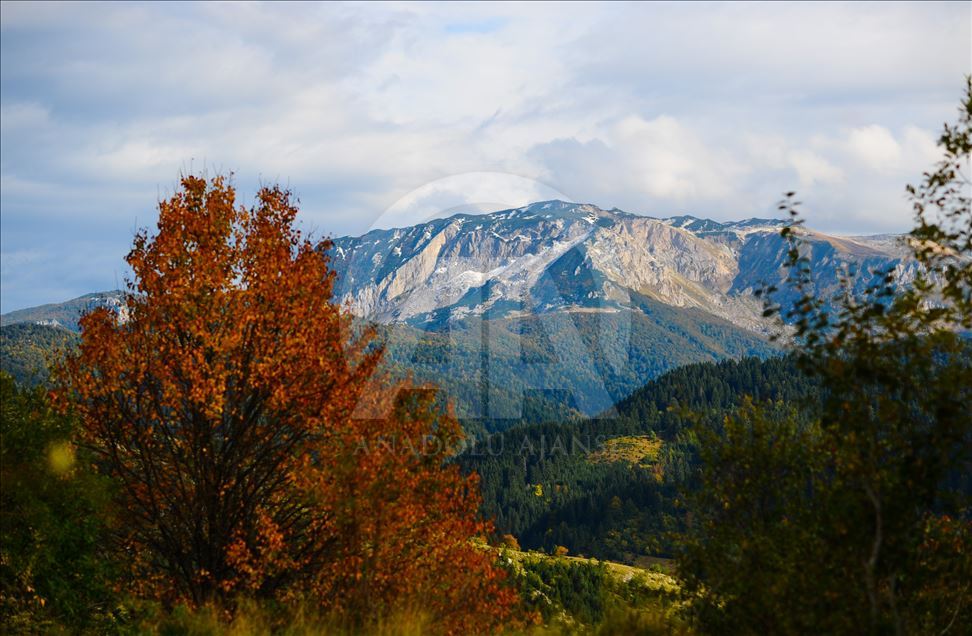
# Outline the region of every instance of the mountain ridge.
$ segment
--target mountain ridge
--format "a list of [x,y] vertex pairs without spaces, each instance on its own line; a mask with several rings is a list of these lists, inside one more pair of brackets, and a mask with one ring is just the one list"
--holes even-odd
[[[502,315],[513,316],[553,310],[632,310],[628,297],[632,291],[678,307],[695,306],[750,330],[765,333],[765,322],[756,318],[762,305],[746,298],[763,284],[778,284],[786,245],[778,234],[788,220],[752,217],[735,221],[716,221],[687,214],[665,217],[634,214],[615,208],[606,210],[594,205],[551,200],[488,213],[459,213],[410,226],[371,230],[361,235],[336,237],[328,254],[337,276],[336,297],[358,316],[384,323],[403,322],[421,327],[439,324],[432,313],[447,311],[446,320],[472,314],[499,315],[487,310],[504,300]],[[897,267],[899,279],[907,280],[912,269],[898,235],[841,236],[803,229],[808,244],[817,249],[815,265],[824,265],[827,288],[835,285],[835,262],[870,267]],[[67,301],[10,311],[0,316],[0,324],[52,321],[75,332],[80,314],[100,305],[124,312],[124,290],[90,293]],[[543,273],[562,280],[536,286]]]
[[[336,276],[335,297],[361,319],[381,324],[388,368],[441,386],[471,430],[499,430],[519,421],[561,420],[596,415],[653,378],[683,364],[754,355],[765,358],[779,351],[764,338],[770,326],[762,317],[762,302],[752,293],[763,285],[781,283],[788,244],[779,236],[784,220],[755,218],[724,222],[684,215],[660,219],[584,204],[548,201],[482,215],[460,214],[405,228],[374,230],[361,236],[336,238],[329,253]],[[840,237],[805,231],[815,282],[821,292],[836,290],[843,271],[854,266],[865,273],[855,280],[860,291],[886,268],[898,268],[898,278],[905,281],[914,265],[904,259],[894,237]],[[57,336],[44,330],[44,325],[75,331],[80,314],[101,305],[124,314],[124,291],[88,294],[67,302],[11,312],[0,317],[6,337],[4,351],[24,353],[32,365],[34,346],[11,323],[37,322],[29,337],[36,342],[53,341]]]
[[[766,334],[770,327],[762,316],[762,303],[752,293],[763,286],[781,284],[788,245],[779,233],[788,220],[752,218],[723,222],[686,215],[661,218],[554,200],[486,214],[458,214],[403,228],[375,229],[361,236],[335,238],[329,253],[338,278],[335,295],[357,315],[383,323],[403,322],[424,328],[437,328],[469,315],[508,316],[554,311],[637,310],[630,296],[634,293],[677,307],[696,307],[754,332]],[[913,277],[915,263],[908,261],[892,236],[847,237],[800,229],[821,268],[814,279],[823,292],[836,291],[842,270],[856,268],[864,286],[890,267],[903,282]]]
[[124,301],[126,292],[122,290],[109,290],[107,291],[89,293],[65,301],[48,303],[42,305],[16,310],[0,315],[0,325],[6,326],[24,323],[30,323],[46,326],[60,327],[76,333],[79,329],[78,321],[83,314],[99,307],[104,307],[116,312],[123,317],[128,313]]

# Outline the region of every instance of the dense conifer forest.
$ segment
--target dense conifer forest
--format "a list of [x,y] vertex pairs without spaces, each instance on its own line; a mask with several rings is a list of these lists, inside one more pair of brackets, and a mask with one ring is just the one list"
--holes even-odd
[[[814,404],[816,383],[800,370],[794,356],[780,357],[688,365],[667,373],[617,404],[613,412],[591,420],[520,427],[484,438],[469,447],[457,460],[465,470],[475,470],[481,477],[484,513],[495,518],[498,531],[514,534],[524,547],[551,551],[558,545],[567,547],[571,553],[627,562],[646,556],[673,556],[669,534],[680,527],[684,512],[676,502],[692,484],[697,465],[695,444],[690,429],[699,419],[715,423],[749,396],[758,401]],[[645,457],[599,461],[597,455],[604,446],[625,438],[659,440],[659,448]]]

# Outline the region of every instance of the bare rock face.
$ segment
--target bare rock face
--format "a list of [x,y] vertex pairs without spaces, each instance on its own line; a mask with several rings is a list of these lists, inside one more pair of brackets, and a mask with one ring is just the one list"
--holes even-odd
[[[472,315],[495,317],[563,311],[639,311],[635,297],[644,297],[676,307],[700,309],[749,330],[762,332],[767,329],[755,291],[766,285],[780,285],[784,279],[787,246],[778,234],[785,221],[756,219],[724,223],[687,216],[658,219],[589,205],[550,201],[484,215],[458,215],[406,228],[373,231],[363,236],[336,239],[330,256],[338,277],[338,296],[358,315],[385,323],[406,322],[423,327]],[[835,237],[807,230],[816,287],[821,294],[836,290],[842,272],[854,270],[860,290],[875,280],[875,271],[893,268],[903,284],[913,276],[916,265],[909,260],[896,237]]]

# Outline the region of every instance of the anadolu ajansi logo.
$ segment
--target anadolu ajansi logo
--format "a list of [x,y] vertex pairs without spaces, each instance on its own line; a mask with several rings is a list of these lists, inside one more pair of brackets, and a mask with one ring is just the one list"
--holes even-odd
[[[575,404],[584,405],[587,412],[612,415],[614,401],[607,390],[605,380],[594,360],[599,359],[618,372],[626,365],[630,332],[630,312],[620,312],[627,320],[597,321],[595,343],[614,342],[614,346],[594,353],[566,312],[547,312],[539,322],[552,348],[548,362],[531,362],[520,355],[521,340],[515,342],[516,351],[510,353],[508,336],[501,342],[483,314],[490,301],[488,287],[457,281],[465,305],[473,308],[462,316],[462,341],[452,327],[455,321],[449,321],[438,331],[449,340],[447,354],[432,361],[423,360],[420,380],[449,379],[451,383],[460,382],[475,389],[466,392],[467,400],[454,400],[459,418],[466,419],[519,419],[527,392],[557,392],[571,395]],[[480,214],[520,208],[534,202],[556,200],[572,203],[572,198],[538,180],[501,172],[467,172],[432,181],[406,194],[383,212],[367,230],[405,228],[460,214]],[[563,374],[544,367],[572,364],[578,373],[589,378],[584,387],[563,386]],[[478,273],[476,280],[489,278],[481,263],[471,257],[462,257],[467,263],[452,263],[457,271]],[[543,285],[545,306],[551,305],[550,292],[559,295],[557,285],[543,272],[530,288]],[[396,342],[392,353],[397,360],[413,360],[417,344]],[[469,333],[478,334],[479,365],[469,365]],[[352,300],[348,294],[350,286],[338,281],[337,297],[346,302]],[[539,306],[528,290],[521,300],[525,311]],[[376,413],[362,403],[354,414],[358,417],[374,417]],[[519,379],[519,386],[508,386],[511,377]],[[575,245],[569,249],[583,251],[584,247]]]

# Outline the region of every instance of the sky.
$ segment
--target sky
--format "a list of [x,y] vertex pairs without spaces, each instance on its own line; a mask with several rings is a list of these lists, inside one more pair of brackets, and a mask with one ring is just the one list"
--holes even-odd
[[687,214],[724,220],[773,216],[782,193],[796,189],[811,227],[839,234],[907,232],[913,216],[904,189],[941,157],[935,142],[944,122],[955,121],[965,75],[972,72],[972,2],[947,3],[490,4],[1,3],[0,17],[0,312],[120,287],[126,275],[125,257],[137,228],[155,226],[157,201],[172,194],[183,172],[232,173],[242,199],[248,202],[261,184],[281,182],[299,196],[302,227],[319,235],[359,234],[375,227],[402,226],[461,209],[496,210],[554,197],[660,217]]

